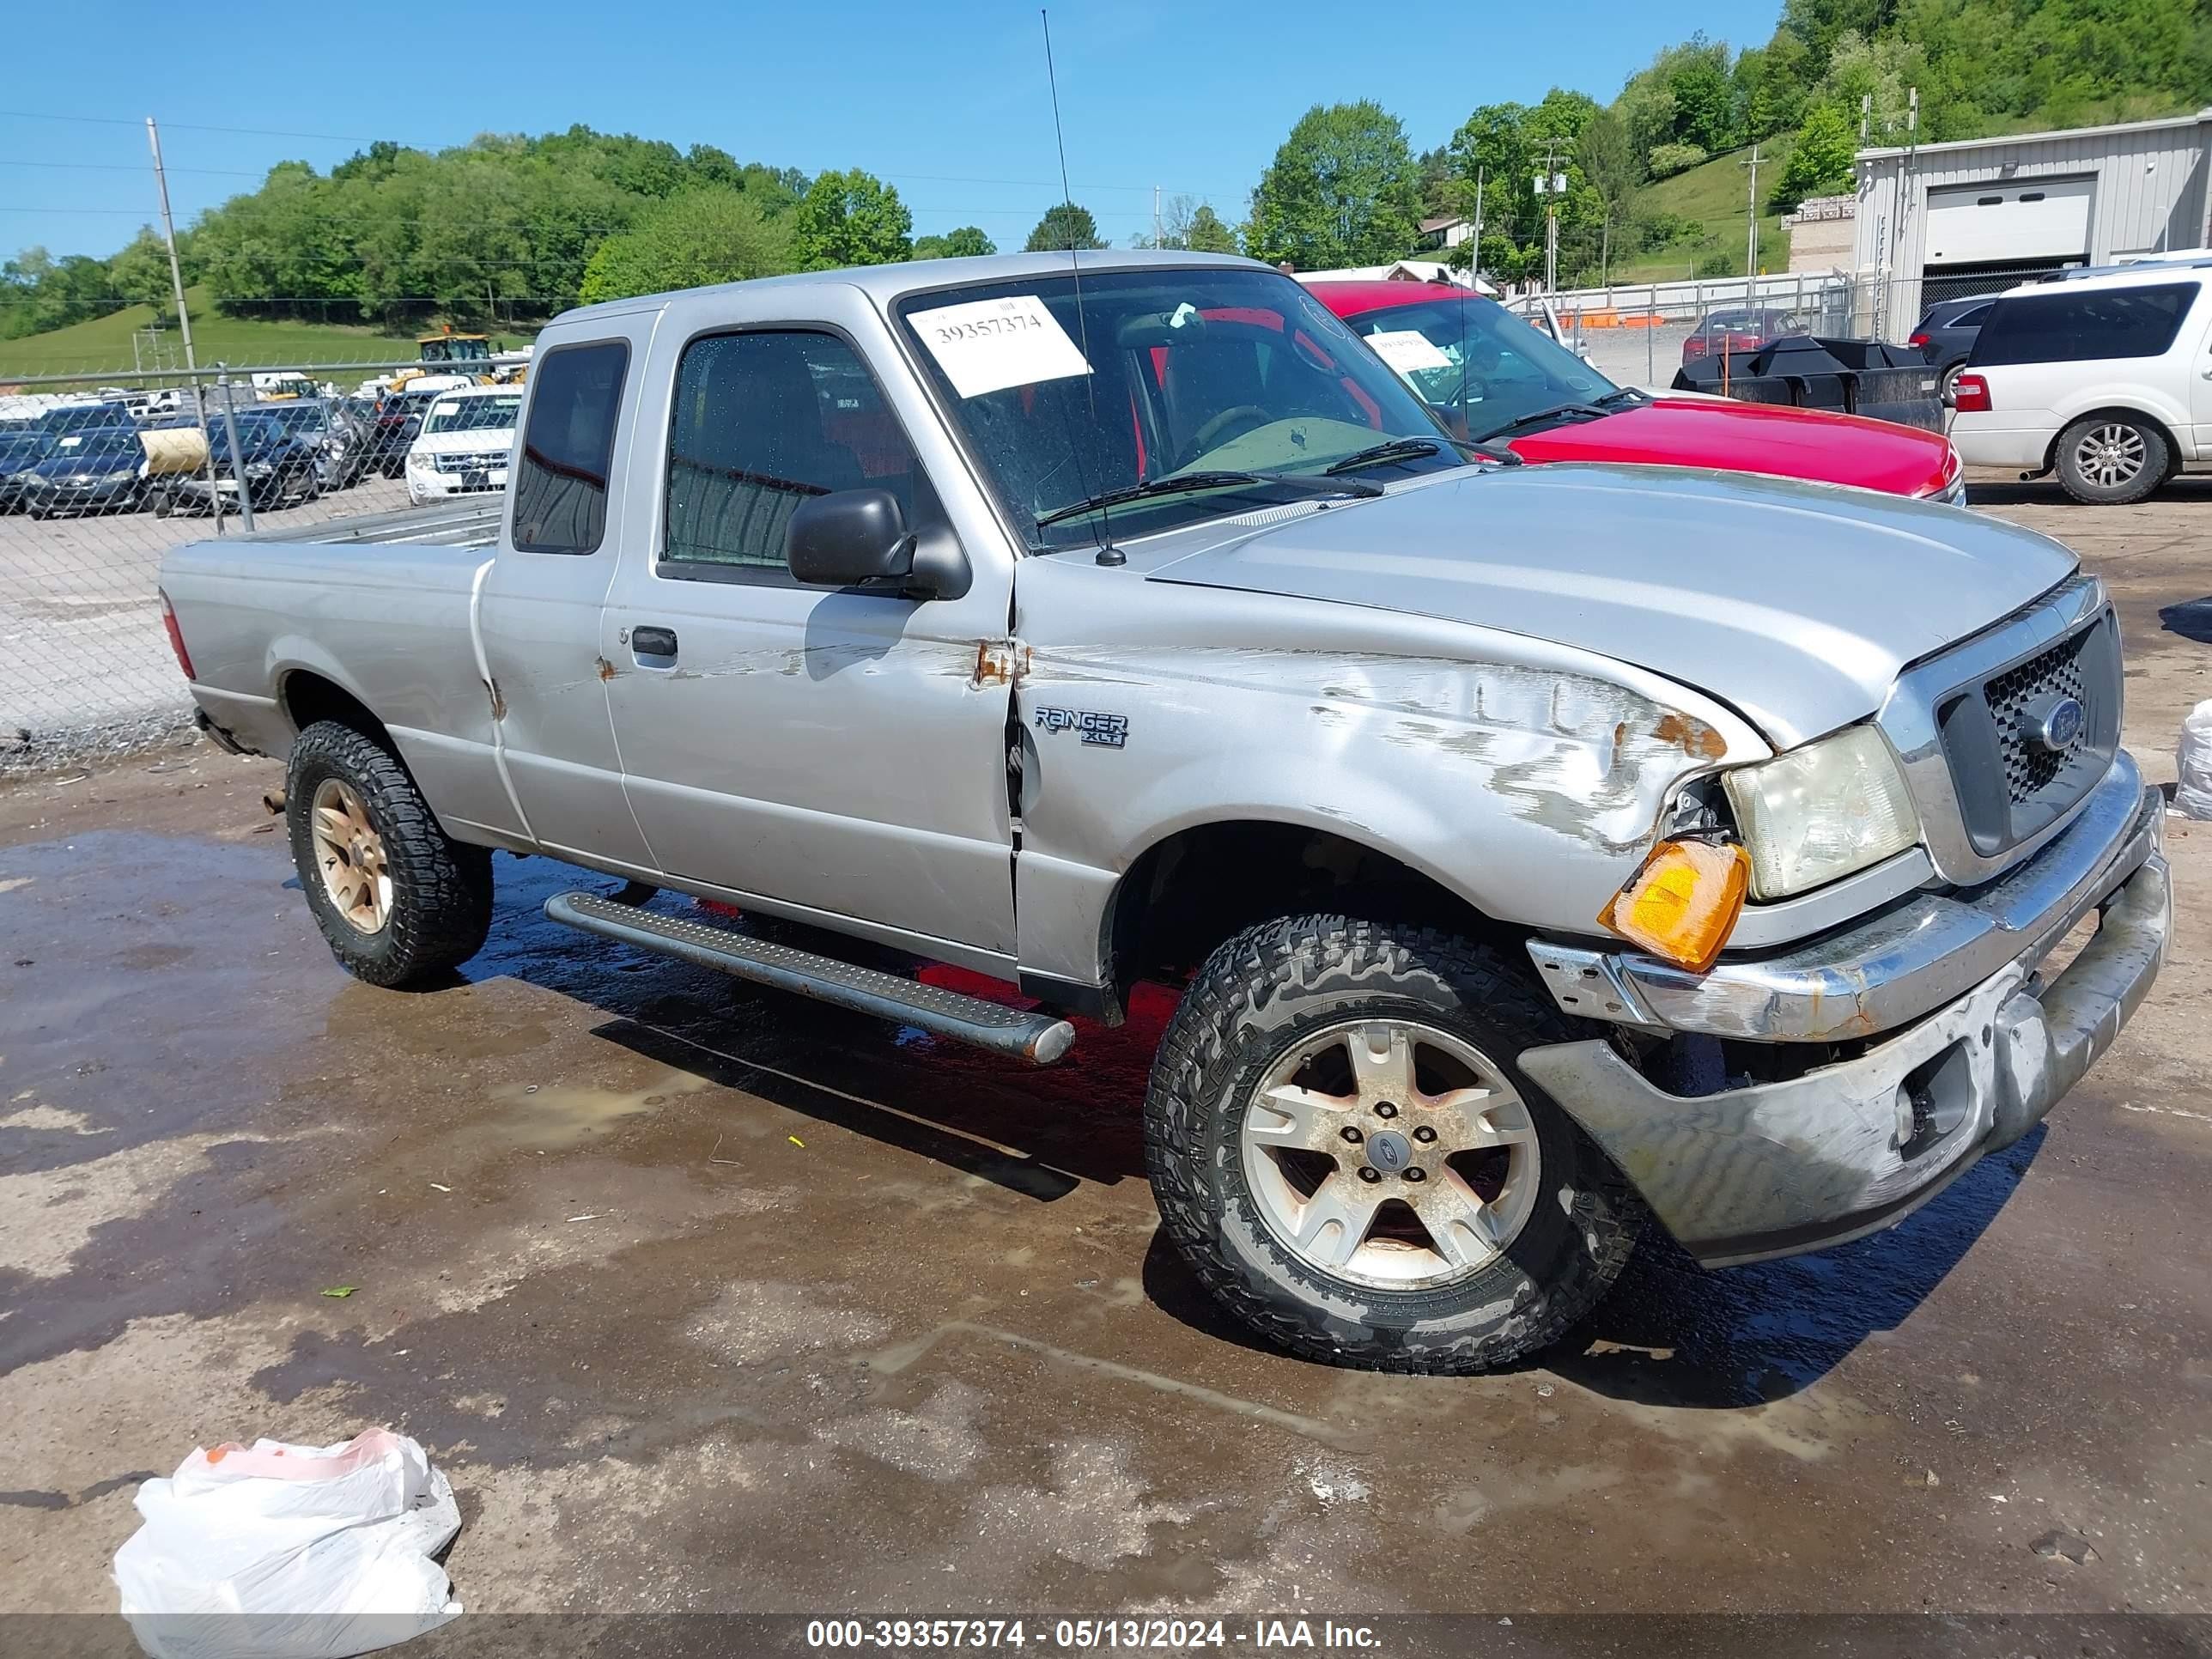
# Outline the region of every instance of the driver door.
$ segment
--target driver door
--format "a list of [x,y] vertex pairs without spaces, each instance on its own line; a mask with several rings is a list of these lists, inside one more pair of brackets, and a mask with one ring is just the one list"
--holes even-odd
[[[606,686],[629,803],[661,871],[675,884],[770,901],[769,907],[984,966],[1011,964],[1014,948],[1012,828],[1006,745],[1012,691],[1002,676],[977,672],[984,645],[1006,636],[1013,580],[1010,550],[961,536],[974,577],[965,595],[926,600],[884,592],[801,586],[784,563],[784,530],[799,502],[839,489],[887,489],[920,535],[955,535],[903,417],[842,328],[780,323],[696,335],[665,365],[669,447],[660,500],[629,519],[623,556],[605,609],[601,653],[613,670]],[[933,426],[941,464],[956,464]]]

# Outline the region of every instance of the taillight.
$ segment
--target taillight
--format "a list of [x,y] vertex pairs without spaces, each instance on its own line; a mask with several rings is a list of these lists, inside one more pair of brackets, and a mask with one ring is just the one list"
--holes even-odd
[[1908,338],[1907,343],[1915,348],[1925,348],[1929,343],[1929,336],[1923,331],[1912,333]]
[[173,606],[166,592],[157,589],[164,628],[174,654],[187,681],[196,681],[197,677],[181,635]]
[[1693,336],[1685,341],[1683,354],[1686,360],[1707,356],[1709,348],[1707,342],[1701,337]]
[[1994,408],[1986,377],[1972,374],[1961,374],[1954,380],[1953,407],[1956,412],[1989,412]]

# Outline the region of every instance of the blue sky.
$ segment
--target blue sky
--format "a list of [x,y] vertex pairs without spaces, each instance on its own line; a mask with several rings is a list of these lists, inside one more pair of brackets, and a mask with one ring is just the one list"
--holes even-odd
[[[0,102],[0,253],[39,242],[56,252],[110,252],[155,212],[143,117],[159,117],[179,224],[290,158],[326,168],[374,137],[434,149],[487,131],[538,131],[583,123],[808,170],[859,165],[896,185],[920,234],[972,222],[1014,247],[1060,192],[1036,7],[1023,3],[938,8],[877,0],[805,6],[550,0],[495,7],[416,0],[232,0],[201,7],[76,3],[18,7],[7,31],[14,66]],[[1706,0],[1692,10],[1621,0],[1568,0],[1546,6],[1315,4],[1281,0],[1262,8],[1057,3],[1051,18],[1073,191],[1116,244],[1150,223],[1152,186],[1208,200],[1231,222],[1294,119],[1314,103],[1374,97],[1402,118],[1416,150],[1443,142],[1475,104],[1537,98],[1556,83],[1610,99],[1628,74],[1694,27],[1739,45],[1765,40],[1779,0]],[[415,68],[449,44],[462,70]]]

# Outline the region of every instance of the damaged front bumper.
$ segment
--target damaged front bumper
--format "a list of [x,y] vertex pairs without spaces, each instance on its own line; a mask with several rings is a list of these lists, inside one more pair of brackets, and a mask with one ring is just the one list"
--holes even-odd
[[[1896,1223],[1984,1155],[2019,1139],[2075,1085],[2139,1006],[2162,963],[2171,921],[2170,875],[2161,853],[2163,799],[2124,754],[2069,829],[2021,867],[1969,897],[1923,895],[1871,921],[1781,954],[1716,968],[1709,993],[1644,975],[1643,957],[1532,945],[1561,1006],[1583,1013],[1615,1003],[1610,1017],[1625,1025],[1771,1042],[1838,1042],[1894,1032],[1852,1058],[1782,1081],[1685,1097],[1661,1090],[1603,1039],[1534,1048],[1519,1063],[1613,1158],[1676,1239],[1709,1267],[1755,1261],[1839,1243]],[[2094,912],[2099,927],[2072,960],[2046,981],[2039,966],[2069,931]]]

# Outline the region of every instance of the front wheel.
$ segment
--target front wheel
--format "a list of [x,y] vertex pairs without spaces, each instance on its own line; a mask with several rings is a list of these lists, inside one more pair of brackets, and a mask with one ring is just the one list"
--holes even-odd
[[2170,468],[2170,450],[2163,433],[2154,424],[2139,417],[2120,415],[2100,415],[2077,421],[2063,433],[2057,445],[2057,470],[2063,487],[2075,501],[2087,504],[2124,505],[2144,501],[2166,480]]
[[1283,919],[1243,933],[1215,951],[1184,998],[1156,1059],[1146,1105],[1147,1164],[1164,1226],[1209,1290],[1244,1323],[1283,1346],[1317,1359],[1393,1371],[1469,1372],[1508,1364],[1555,1341],[1594,1307],[1626,1265],[1641,1224],[1643,1207],[1618,1170],[1515,1064],[1524,1048],[1579,1036],[1542,996],[1480,945],[1445,934],[1334,915]]
[[489,935],[493,885],[489,852],[447,837],[399,760],[370,738],[335,722],[318,722],[300,733],[287,763],[286,809],[294,863],[319,927],[342,966],[368,983],[397,988],[434,979],[475,955]]

